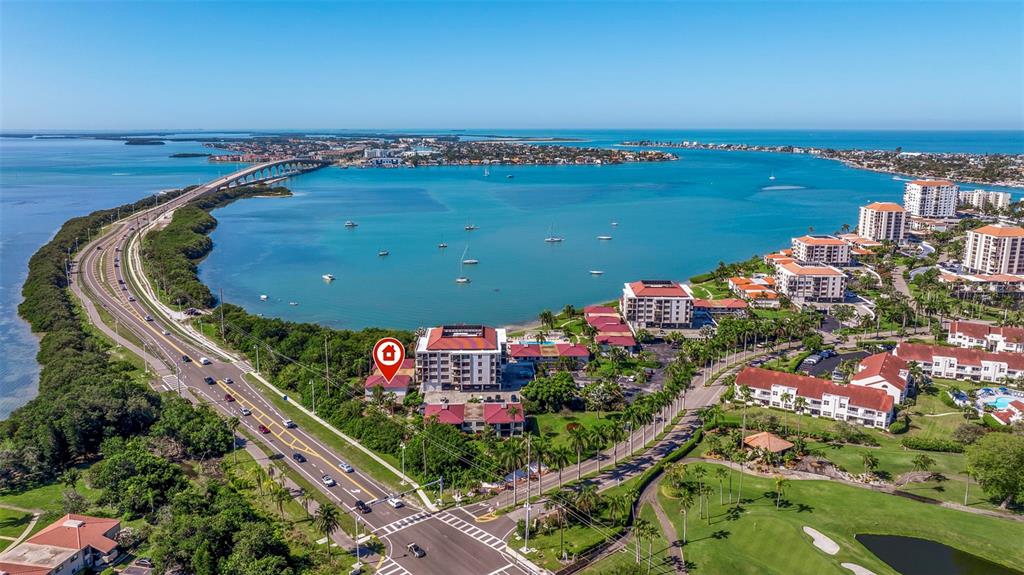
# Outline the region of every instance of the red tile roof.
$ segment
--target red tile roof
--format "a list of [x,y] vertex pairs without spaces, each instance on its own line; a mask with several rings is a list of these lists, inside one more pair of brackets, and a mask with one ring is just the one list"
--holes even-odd
[[509,356],[519,359],[528,358],[565,357],[589,358],[590,352],[584,345],[572,343],[557,343],[553,344],[511,344],[509,347]]
[[967,232],[998,237],[1007,237],[1024,238],[1024,228],[1014,226],[992,225],[987,225]]
[[1013,327],[1009,326],[993,326],[980,323],[960,321],[954,321],[950,323],[949,331],[949,335],[962,334],[974,339],[984,340],[988,335],[992,334],[1001,335],[1005,340],[1017,343],[1024,342],[1024,328]]
[[794,262],[782,264],[783,268],[796,275],[809,276],[840,276],[845,275],[840,271],[828,266],[804,266]]
[[599,344],[606,345],[624,347],[636,347],[636,340],[631,336],[608,335],[602,334],[598,334],[595,341]]
[[429,404],[425,407],[424,418],[428,419],[432,417],[436,417],[438,422],[443,424],[460,425],[464,424],[465,414],[465,404]]
[[12,563],[0,562],[0,573],[11,575],[49,575],[52,571],[50,568],[44,567],[16,564]]
[[1016,371],[1024,370],[1024,354],[1018,353],[999,353],[989,352],[973,349],[901,342],[894,350],[894,354],[908,361],[926,362],[931,363],[936,356],[955,358],[959,365],[981,367],[982,361],[999,362],[1007,364],[1008,369]]
[[843,386],[818,378],[763,369],[754,367],[747,367],[737,375],[735,382],[738,386],[746,385],[752,388],[771,390],[773,385],[777,385],[796,388],[798,395],[820,400],[825,393],[847,397],[852,405],[887,412],[893,409],[893,398],[883,390],[865,387],[849,385]]
[[68,514],[45,528],[26,541],[31,543],[73,549],[83,549],[88,546],[98,550],[105,554],[118,547],[116,541],[106,537],[105,533],[119,526],[120,522],[116,519],[112,519],[73,514]]
[[[484,419],[485,423],[493,425],[498,424],[506,424],[514,422],[519,423],[524,422],[525,418],[522,404],[518,403],[511,403],[505,404],[488,402],[484,404]],[[517,408],[514,419],[509,411],[511,407]]]
[[747,446],[754,448],[765,449],[774,453],[779,453],[792,448],[794,444],[769,432],[765,431],[745,437],[743,441]]
[[608,324],[597,326],[599,335],[605,336],[628,335],[632,335],[632,333],[627,325],[622,323],[618,323],[614,324]]
[[900,204],[889,202],[874,202],[863,207],[867,209],[875,211],[890,212],[905,212],[905,210]]
[[723,299],[712,300],[696,299],[694,302],[694,308],[717,309],[744,309],[748,307],[748,305],[744,300],[735,298],[727,298]]
[[603,316],[605,315],[591,316],[587,315],[585,319],[588,324],[594,327],[599,328],[606,325],[616,325],[621,323],[621,319],[617,316]]
[[467,326],[443,326],[432,329],[426,346],[429,351],[446,350],[497,350],[498,346],[496,329],[490,327],[475,325]]
[[606,314],[618,315],[618,311],[613,307],[609,306],[595,305],[586,306],[583,310],[585,315],[608,315]]
[[900,372],[908,369],[907,361],[888,353],[878,353],[860,360],[860,371],[852,377],[851,381],[855,382],[878,376],[882,377],[885,381],[903,391],[908,386],[905,378],[901,377]]
[[1013,422],[1011,420],[1015,412],[1008,410],[1000,410],[992,412],[992,416],[997,419],[1005,425],[1009,425]]
[[954,185],[951,181],[945,180],[915,180],[908,183],[925,187],[948,186]]
[[663,280],[640,280],[629,284],[630,288],[637,297],[691,297],[690,293],[678,282]]
[[795,241],[808,245],[817,246],[843,246],[847,243],[838,238],[830,236],[814,236],[806,235],[801,237],[795,238]]
[[381,374],[374,374],[367,378],[364,384],[365,390],[371,390],[378,386],[383,387],[385,391],[407,391],[412,382],[412,377],[408,375],[395,375],[390,384]]

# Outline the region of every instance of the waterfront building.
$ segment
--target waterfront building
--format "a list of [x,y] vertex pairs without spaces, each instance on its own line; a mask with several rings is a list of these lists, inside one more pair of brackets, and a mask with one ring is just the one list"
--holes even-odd
[[966,205],[976,209],[984,211],[988,208],[1004,209],[1008,208],[1012,200],[1011,194],[1007,192],[993,191],[979,189],[969,191],[960,191],[958,194],[958,203],[961,205]]
[[807,235],[792,239],[792,254],[798,261],[844,266],[849,264],[851,256],[849,244],[835,236],[827,235]]
[[444,402],[425,405],[424,420],[434,420],[441,424],[452,425],[467,433],[480,433],[488,427],[492,427],[497,435],[503,437],[522,434],[524,429],[525,417],[522,403],[492,402],[483,402],[459,404]]
[[415,360],[412,358],[406,358],[397,372],[389,383],[380,372],[374,366],[373,373],[364,381],[364,392],[366,398],[372,398],[377,387],[381,387],[384,393],[390,393],[395,395],[397,400],[401,401],[407,393],[409,388],[413,381],[415,376]]
[[949,326],[947,341],[951,344],[964,348],[979,348],[992,352],[1024,353],[1024,328],[1007,326],[997,326],[980,323],[961,321],[952,321]]
[[955,216],[959,187],[950,181],[944,180],[915,180],[905,184],[904,197],[904,208],[910,215],[925,218],[951,218]]
[[967,379],[1001,384],[1005,378],[1024,380],[1024,354],[1016,353],[999,353],[963,348],[902,342],[893,350],[893,354],[907,361],[915,361],[921,366],[925,373],[933,377],[952,379]]
[[909,363],[903,359],[886,352],[870,355],[859,362],[857,373],[852,376],[850,381],[851,385],[880,389],[891,396],[896,404],[902,403],[911,391],[914,384],[909,373]]
[[881,389],[852,385],[839,385],[823,379],[747,366],[735,378],[736,395],[739,399],[743,386],[749,387],[752,393],[750,399],[757,404],[796,412],[795,400],[802,397],[807,403],[801,412],[816,417],[822,417],[859,424],[869,427],[886,428],[892,420],[894,408],[893,397]]
[[590,352],[585,345],[574,343],[513,343],[508,345],[508,356],[511,361],[531,363],[535,365],[546,364],[557,366],[561,364],[572,365],[578,368],[586,364],[590,357]]
[[506,362],[507,342],[506,329],[478,325],[450,325],[430,328],[417,341],[415,357],[415,374],[423,392],[448,390],[463,391],[500,390],[502,379],[502,370]]
[[84,571],[100,572],[113,563],[120,553],[116,537],[120,530],[119,520],[72,514],[67,514],[18,545],[0,554],[0,574],[19,575],[70,575]]
[[743,315],[750,306],[745,300],[737,298],[707,299],[694,299],[694,311],[703,313],[709,316],[739,315]]
[[904,243],[909,226],[909,221],[904,208],[898,204],[889,202],[874,202],[859,208],[859,217],[857,233],[858,236],[879,242],[890,241],[897,243]]
[[1024,274],[1024,228],[997,224],[987,225],[977,229],[968,231],[964,251],[963,265],[966,270],[985,274]]
[[941,269],[939,277],[940,282],[947,285],[952,293],[959,295],[984,292],[1020,297],[1024,296],[1024,275],[998,274],[981,274],[959,273],[945,269]]
[[777,266],[775,278],[776,286],[779,292],[785,295],[794,302],[841,302],[845,300],[846,282],[846,277],[844,273],[835,267],[826,265],[802,265],[796,262]]
[[641,329],[670,329],[687,328],[691,325],[693,316],[693,296],[689,286],[670,280],[642,280],[624,284],[620,307],[627,324],[634,331]]
[[731,291],[740,297],[748,301],[752,307],[763,308],[778,308],[780,304],[778,294],[775,288],[775,279],[770,276],[756,275],[752,277],[737,276],[729,278],[728,285]]

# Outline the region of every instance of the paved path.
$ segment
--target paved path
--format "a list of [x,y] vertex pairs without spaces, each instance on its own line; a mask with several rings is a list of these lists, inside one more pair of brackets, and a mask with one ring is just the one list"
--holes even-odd
[[41,512],[28,510],[8,505],[0,505],[5,508],[19,511],[23,511],[34,514],[31,521],[17,538],[11,538],[12,542],[3,550],[5,551],[11,549],[18,545],[27,538],[34,528],[41,516]]
[[673,555],[670,559],[674,568],[677,573],[686,573],[684,556],[682,547],[683,543],[679,537],[675,527],[663,509],[657,496],[658,490],[660,489],[661,479],[659,479],[651,482],[645,490],[641,498],[641,507],[644,502],[650,503],[657,517],[662,532],[673,551]]

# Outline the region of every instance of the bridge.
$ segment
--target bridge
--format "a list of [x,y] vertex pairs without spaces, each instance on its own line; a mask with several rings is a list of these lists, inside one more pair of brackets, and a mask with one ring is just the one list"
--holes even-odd
[[203,187],[211,187],[215,189],[228,188],[272,181],[308,172],[328,166],[332,162],[303,158],[289,158],[258,164],[238,171],[214,181]]

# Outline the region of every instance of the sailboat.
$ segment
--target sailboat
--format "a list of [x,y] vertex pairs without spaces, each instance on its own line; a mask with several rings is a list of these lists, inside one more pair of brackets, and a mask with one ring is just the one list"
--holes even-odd
[[460,275],[455,279],[456,283],[463,284],[467,284],[471,281],[469,277],[464,274],[464,266],[467,260],[465,259],[468,252],[468,243],[463,254],[462,259],[460,263]]
[[488,177],[490,174],[489,169],[485,167],[483,174],[484,177]]
[[555,236],[553,232],[553,223],[549,228],[549,233],[547,237],[543,240],[548,243],[558,243],[562,242],[564,238],[559,236]]
[[773,170],[770,175],[769,180],[773,181],[777,178],[776,177]]
[[444,249],[448,247],[448,244],[445,242],[443,241],[438,244],[438,248],[440,249]]

